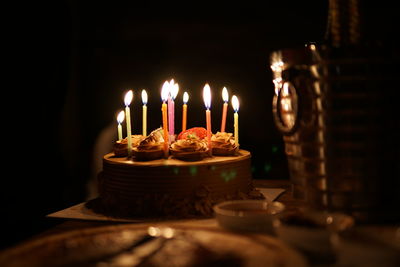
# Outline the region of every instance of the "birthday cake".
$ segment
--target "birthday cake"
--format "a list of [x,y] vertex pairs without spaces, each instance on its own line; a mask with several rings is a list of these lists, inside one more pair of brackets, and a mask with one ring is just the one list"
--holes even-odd
[[[99,175],[99,198],[87,203],[88,207],[108,216],[131,218],[166,217],[184,218],[193,217],[209,217],[213,215],[213,206],[223,201],[241,199],[264,199],[263,195],[253,187],[251,172],[251,152],[241,149],[229,133],[218,133],[213,135],[208,128],[196,127],[183,131],[171,141],[164,127],[155,130],[147,136],[132,136],[131,149],[126,149],[128,142],[124,140],[117,141],[113,151],[103,157],[103,168]],[[213,153],[214,146],[217,153]],[[166,121],[164,115],[162,121]]]
[[151,217],[164,216],[179,217],[212,216],[212,206],[222,201],[236,199],[263,198],[262,194],[253,188],[251,181],[250,151],[239,150],[236,156],[222,157],[215,156],[205,158],[199,161],[182,161],[171,156],[167,159],[160,159],[148,161],[138,161],[117,157],[112,153],[105,155],[103,159],[103,170],[99,177],[100,205],[100,212],[109,215],[119,217]]

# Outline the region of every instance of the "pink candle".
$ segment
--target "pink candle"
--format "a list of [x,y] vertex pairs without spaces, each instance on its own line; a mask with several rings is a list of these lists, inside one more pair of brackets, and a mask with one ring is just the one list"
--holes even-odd
[[204,87],[203,92],[203,99],[205,104],[206,110],[206,121],[207,137],[208,147],[210,151],[212,149],[211,142],[211,136],[212,132],[211,127],[211,113],[210,109],[211,105],[211,90],[209,85],[207,83]]
[[229,97],[228,92],[226,87],[224,87],[222,91],[222,97],[224,102],[223,106],[222,117],[221,124],[221,128],[220,132],[225,132],[226,120],[227,112]]
[[174,120],[175,122],[174,113],[174,109],[175,111],[174,105],[174,101],[177,95],[179,90],[179,86],[177,82],[176,84],[172,78],[169,84],[169,89],[168,104],[168,108],[169,134],[170,136],[174,136],[175,135],[174,126]]

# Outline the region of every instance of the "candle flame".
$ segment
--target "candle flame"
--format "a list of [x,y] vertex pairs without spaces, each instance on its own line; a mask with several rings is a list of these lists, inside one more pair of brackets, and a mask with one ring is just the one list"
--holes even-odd
[[239,110],[239,101],[237,97],[235,96],[237,95],[233,95],[231,100],[233,109],[234,109],[234,112],[238,112]]
[[222,98],[225,103],[227,103],[229,100],[229,95],[226,87],[223,87],[222,94]]
[[162,87],[161,94],[162,101],[165,102],[168,100],[168,96],[169,92],[170,84],[168,81],[165,81]]
[[170,94],[172,99],[175,100],[176,97],[178,93],[179,89],[179,84],[177,83],[172,83],[174,84],[170,84]]
[[188,100],[189,100],[189,96],[187,92],[184,92],[183,97],[183,103],[186,104],[187,104]]
[[207,84],[206,84],[203,89],[203,98],[205,105],[206,108],[209,109],[210,109],[211,105],[211,90],[209,85]]
[[125,94],[125,96],[124,100],[125,106],[129,106],[130,105],[133,98],[133,92],[134,91],[130,90]]
[[141,94],[142,100],[143,105],[146,105],[148,101],[148,95],[145,89],[143,89]]
[[119,112],[117,117],[117,121],[120,125],[124,120],[125,116],[125,112],[123,110]]

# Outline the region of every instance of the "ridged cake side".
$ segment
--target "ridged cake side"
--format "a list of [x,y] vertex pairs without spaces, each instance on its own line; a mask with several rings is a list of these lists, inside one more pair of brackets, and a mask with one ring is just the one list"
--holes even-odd
[[251,157],[250,152],[241,149],[237,155],[229,157],[211,157],[195,162],[187,162],[171,158],[167,159],[154,160],[149,162],[138,162],[115,157],[112,153],[104,156],[103,163],[103,171],[99,174],[100,200],[104,213],[112,215],[126,217],[149,216],[170,216],[187,217],[199,215],[206,216],[212,216],[212,206],[222,201],[231,199],[262,198],[261,194],[251,186]]

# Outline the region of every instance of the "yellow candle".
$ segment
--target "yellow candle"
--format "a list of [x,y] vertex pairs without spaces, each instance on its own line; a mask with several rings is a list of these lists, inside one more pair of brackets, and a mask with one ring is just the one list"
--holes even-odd
[[118,127],[118,140],[121,141],[122,139],[122,125],[120,124],[119,123],[117,129]]
[[234,133],[235,145],[238,146],[239,144],[239,128],[238,119],[239,115],[238,117],[238,112],[235,112],[234,115]]
[[182,120],[182,131],[185,131],[187,127],[187,103],[189,99],[189,96],[187,92],[184,92],[183,97],[183,101],[184,105],[183,103]]
[[127,147],[128,151],[128,158],[131,157],[132,153],[132,139],[131,135],[132,135],[131,125],[131,121],[130,110],[129,105],[130,105],[133,98],[133,94],[132,90],[130,90],[126,93],[124,101],[126,107],[125,110],[126,119],[127,131],[127,139],[128,143]]
[[123,121],[125,116],[125,112],[123,110],[121,111],[120,111],[117,117],[118,127],[117,126],[118,132],[118,140],[121,141],[123,137],[122,134],[122,125],[121,125]]
[[161,92],[161,97],[163,102],[162,105],[162,119],[163,123],[164,143],[164,153],[165,157],[168,157],[169,149],[169,142],[168,127],[167,110],[167,106],[166,102],[168,99],[169,88],[169,84],[167,80],[163,85]]
[[223,107],[222,117],[221,124],[221,132],[225,132],[226,120],[227,112],[229,97],[228,92],[226,87],[224,87],[222,91],[222,97],[224,102]]
[[203,99],[205,104],[206,110],[206,121],[207,133],[207,137],[208,147],[211,153],[212,146],[211,145],[211,136],[212,132],[211,127],[211,113],[210,109],[211,105],[211,90],[209,85],[207,84],[206,84],[203,89]]
[[239,109],[239,102],[238,98],[234,95],[233,97],[232,95],[232,105],[235,113],[234,114],[234,133],[235,145],[238,146],[239,144],[239,117],[238,113]]
[[143,136],[147,136],[147,108],[148,96],[146,90],[143,89],[142,92],[142,101],[143,105],[142,110],[142,134]]

